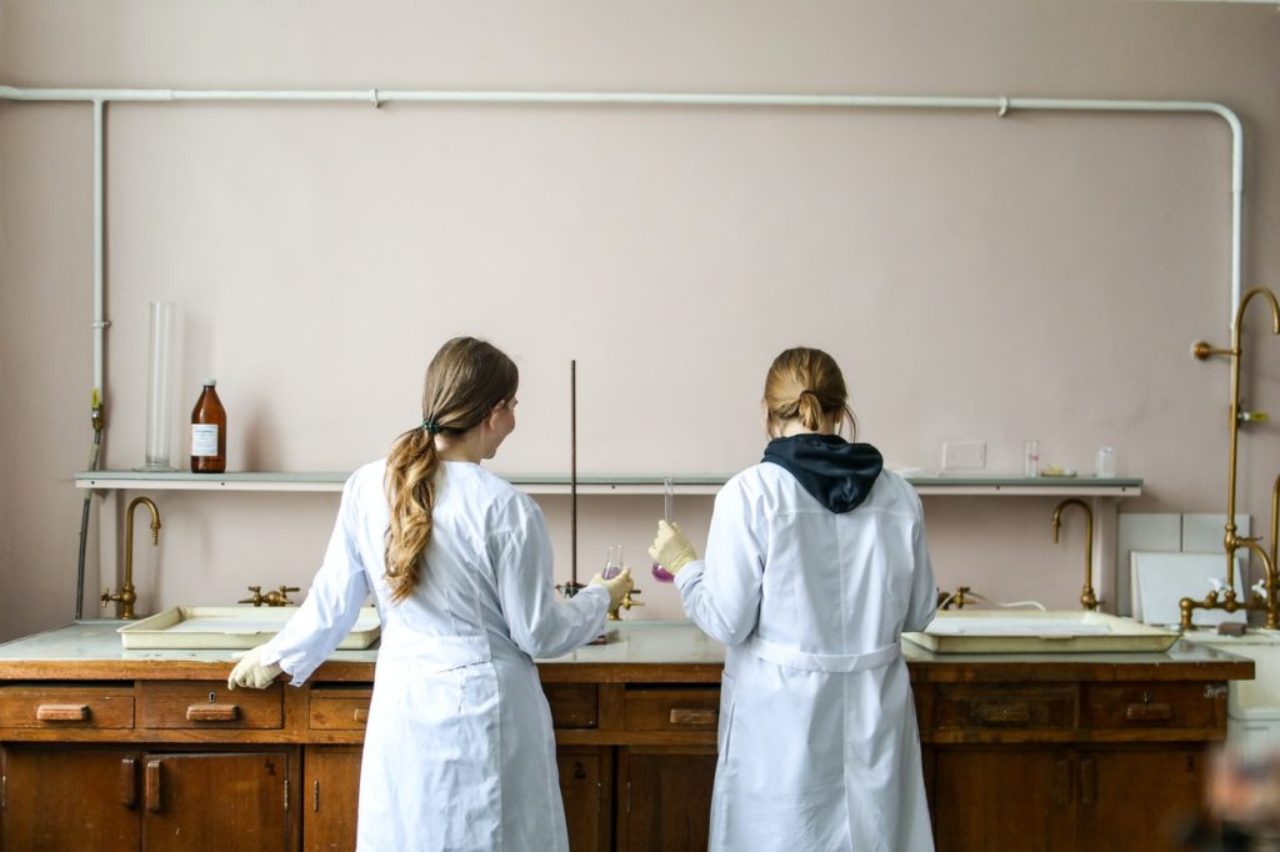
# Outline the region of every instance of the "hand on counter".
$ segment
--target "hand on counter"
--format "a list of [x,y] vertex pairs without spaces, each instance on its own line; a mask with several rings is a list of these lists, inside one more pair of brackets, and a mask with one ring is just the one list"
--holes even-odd
[[607,590],[610,596],[610,612],[616,612],[625,596],[635,587],[631,575],[630,568],[624,566],[617,576],[606,580],[602,573],[597,573],[588,584],[602,586]]
[[669,523],[665,520],[659,520],[656,539],[647,551],[654,562],[661,565],[672,575],[676,575],[684,565],[696,559],[696,552],[678,524]]
[[282,672],[281,665],[274,663],[266,666],[260,662],[260,653],[263,646],[260,645],[248,651],[230,673],[227,683],[230,690],[238,686],[262,689],[271,684]]

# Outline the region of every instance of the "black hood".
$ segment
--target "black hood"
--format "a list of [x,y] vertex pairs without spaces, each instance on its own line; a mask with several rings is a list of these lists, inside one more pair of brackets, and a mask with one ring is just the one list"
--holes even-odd
[[767,446],[762,461],[777,464],[792,474],[806,491],[833,512],[842,513],[852,510],[865,500],[883,467],[883,457],[874,446],[864,443],[849,443],[839,436],[830,434],[801,434],[772,440]]

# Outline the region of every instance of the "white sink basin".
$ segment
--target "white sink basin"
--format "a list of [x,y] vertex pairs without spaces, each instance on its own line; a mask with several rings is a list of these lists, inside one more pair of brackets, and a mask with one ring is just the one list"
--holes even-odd
[[[262,608],[247,606],[178,606],[118,628],[123,647],[130,649],[248,649],[268,640],[282,629],[298,607]],[[364,607],[351,631],[338,645],[339,649],[359,649],[369,647],[380,635],[380,624],[374,607]]]
[[1211,645],[1226,652],[1255,660],[1255,678],[1250,681],[1231,681],[1230,706],[1231,711],[1246,711],[1261,708],[1275,709],[1280,716],[1280,631],[1260,629],[1250,629],[1248,633],[1240,637],[1218,635],[1215,631],[1189,631],[1182,636],[1187,641]]
[[903,633],[903,638],[936,653],[1058,653],[1157,652],[1167,650],[1178,638],[1176,633],[1110,614],[1084,611],[988,610],[972,609],[941,611],[922,633]]
[[1254,680],[1234,680],[1229,682],[1228,701],[1228,741],[1251,752],[1255,749],[1269,750],[1280,747],[1280,631],[1252,629],[1241,637],[1222,636],[1213,631],[1189,631],[1182,636],[1187,641],[1211,645],[1220,650],[1254,660],[1255,671]]

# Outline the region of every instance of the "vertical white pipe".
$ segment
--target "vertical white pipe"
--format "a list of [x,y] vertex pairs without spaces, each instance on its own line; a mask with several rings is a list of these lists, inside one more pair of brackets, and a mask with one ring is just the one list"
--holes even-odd
[[105,186],[104,162],[105,136],[105,100],[96,97],[93,101],[93,329],[93,388],[105,407],[104,376],[104,343],[106,323],[104,307],[105,285],[105,212],[104,208]]

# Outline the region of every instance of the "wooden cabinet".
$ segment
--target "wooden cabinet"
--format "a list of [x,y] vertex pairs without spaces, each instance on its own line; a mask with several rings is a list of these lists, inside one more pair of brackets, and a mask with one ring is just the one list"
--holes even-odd
[[304,752],[304,786],[303,849],[307,852],[351,852],[355,849],[360,769],[362,750],[359,746],[310,746]]
[[257,852],[295,849],[296,828],[291,820],[290,781],[295,758],[290,750],[232,753],[164,753],[115,748],[70,748],[54,745],[6,745],[3,750],[4,801],[0,814],[0,846],[6,850],[38,850],[76,852],[99,849],[109,852],[130,850],[200,852]]
[[1200,812],[1204,798],[1205,754],[1201,746],[1132,748],[1086,750],[1076,753],[1079,772],[1079,848],[1104,852],[1173,852],[1187,848],[1178,838],[1181,830]]
[[140,781],[141,753],[134,750],[15,745],[5,745],[0,752],[0,774],[3,778],[3,807],[0,811],[0,845],[6,850],[64,850],[80,852],[114,852],[141,848],[141,794]]
[[148,754],[143,756],[144,795],[143,836],[145,852],[252,852],[295,849],[290,813],[294,808],[291,798],[292,755],[284,750],[246,753]]
[[712,791],[716,762],[716,753],[713,747],[656,747],[635,746],[619,749],[619,828],[617,848],[620,852],[700,852],[707,848]]
[[614,765],[612,748],[588,746],[559,746],[557,752],[559,782],[563,800],[571,852],[607,852],[612,849],[614,788],[613,783]]
[[[38,661],[19,659],[0,664],[0,852],[196,849],[352,852],[355,842],[361,750],[370,703],[373,666],[368,662],[327,662],[302,689],[275,685],[263,691],[225,689],[227,663],[142,658]],[[1168,829],[1196,811],[1201,801],[1207,750],[1226,735],[1226,680],[1252,676],[1253,663],[1181,644],[1167,654],[991,658],[912,654],[909,665],[923,750],[924,775],[938,852],[1011,849],[1161,852],[1178,849]],[[553,723],[560,784],[572,852],[705,850],[710,827],[722,666],[717,662],[658,663],[635,661],[539,664]]]

